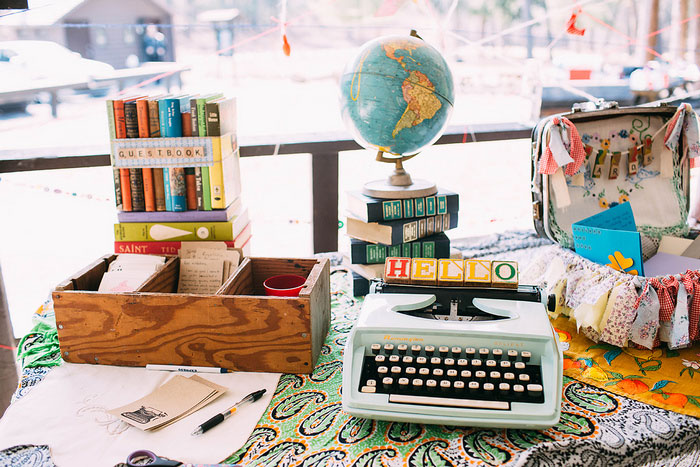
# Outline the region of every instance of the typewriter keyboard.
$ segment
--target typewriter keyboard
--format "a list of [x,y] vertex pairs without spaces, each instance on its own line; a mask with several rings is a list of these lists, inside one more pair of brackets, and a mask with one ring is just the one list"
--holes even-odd
[[363,393],[389,394],[389,403],[501,410],[509,410],[511,402],[544,403],[543,385],[540,366],[533,359],[530,351],[493,348],[482,348],[400,344],[375,344],[369,347],[370,351],[364,358],[359,390]]

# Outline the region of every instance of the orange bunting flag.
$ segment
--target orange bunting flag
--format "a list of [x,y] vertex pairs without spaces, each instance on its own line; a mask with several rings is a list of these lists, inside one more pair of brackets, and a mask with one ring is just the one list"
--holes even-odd
[[576,23],[577,17],[581,10],[577,12],[573,12],[571,16],[566,25],[566,30],[568,34],[583,36],[585,32],[585,29],[580,29],[576,27]]
[[285,55],[289,57],[291,52],[291,49],[285,33],[282,37],[283,39],[283,51]]

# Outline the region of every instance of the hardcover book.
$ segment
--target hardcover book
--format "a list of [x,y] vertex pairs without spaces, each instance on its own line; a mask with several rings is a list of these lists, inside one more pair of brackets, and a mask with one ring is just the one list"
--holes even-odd
[[393,245],[410,242],[457,227],[458,221],[458,213],[449,213],[416,219],[402,219],[378,223],[374,222],[370,223],[351,217],[347,217],[347,235],[353,238],[373,243],[380,243],[386,245]]
[[446,234],[442,232],[413,242],[390,245],[375,244],[351,238],[350,256],[352,264],[383,264],[387,257],[403,257],[446,258],[450,258],[450,241]]
[[[182,241],[115,241],[115,253],[120,254],[128,253],[143,254],[151,254],[164,255],[162,254],[176,255],[181,247]],[[252,236],[252,230],[249,222],[234,240],[225,241],[227,248],[237,248],[246,251],[249,247]]]
[[234,240],[249,222],[249,218],[247,208],[243,213],[226,222],[199,222],[145,223],[118,223],[114,225],[115,241],[193,241]]
[[392,200],[373,198],[365,195],[358,191],[348,191],[347,196],[347,210],[356,218],[368,222],[378,222],[402,219],[416,218],[451,213],[457,213],[459,209],[459,194],[448,190],[440,189],[436,195],[424,197]]

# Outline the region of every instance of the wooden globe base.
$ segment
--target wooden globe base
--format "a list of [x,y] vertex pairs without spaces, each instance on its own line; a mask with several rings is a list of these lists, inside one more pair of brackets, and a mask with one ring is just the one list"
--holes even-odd
[[366,183],[363,188],[363,194],[372,197],[383,199],[404,199],[421,197],[433,195],[437,193],[437,188],[434,183],[424,180],[416,179],[409,185],[394,185],[390,184],[389,180],[378,180]]

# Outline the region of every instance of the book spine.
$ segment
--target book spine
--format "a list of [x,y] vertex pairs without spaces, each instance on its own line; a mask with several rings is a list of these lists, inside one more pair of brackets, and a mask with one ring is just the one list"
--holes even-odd
[[349,210],[366,222],[381,222],[402,219],[407,219],[438,215],[438,214],[455,213],[459,211],[459,195],[455,193],[438,194],[433,196],[415,198],[388,200],[375,199],[354,192],[350,197],[350,204],[357,207]]
[[139,138],[138,116],[137,111],[136,102],[124,102],[124,114],[126,130],[126,138]]
[[207,134],[206,119],[206,99],[196,99],[197,114],[198,134],[200,136],[210,136]]
[[145,207],[145,211],[152,212],[156,210],[155,197],[155,191],[153,173],[153,168],[143,168],[142,171],[143,186]]
[[384,263],[385,257],[401,257],[444,258],[449,258],[450,254],[450,242],[448,237],[443,234],[438,234],[418,241],[392,245],[373,244],[373,243],[357,241],[351,241],[351,264],[375,264]]
[[182,130],[182,137],[188,137],[192,136],[193,131],[192,126],[191,116],[190,112],[184,112],[181,114]]
[[[140,254],[177,255],[182,242],[178,241],[161,241],[157,242],[145,241],[114,241],[114,251],[118,254],[125,254],[129,253]],[[229,248],[235,248],[234,241],[224,241],[228,249]]]
[[205,104],[206,114],[206,131],[207,136],[221,136],[220,127],[220,121],[219,106],[217,102],[208,102]]
[[204,210],[208,211],[212,210],[211,198],[210,177],[210,167],[206,166],[201,167],[202,180],[203,202]]
[[149,137],[153,138],[156,137],[160,137],[160,127],[159,106],[157,100],[148,100],[148,113],[149,133]]
[[180,167],[173,167],[168,168],[169,174],[169,181],[172,209],[173,212],[181,212],[187,210],[187,199],[186,201],[187,193],[186,186],[185,169]]
[[210,189],[211,209],[221,209],[225,208],[223,172],[222,159],[222,143],[221,138],[212,138],[213,164],[209,167]]
[[166,211],[173,211],[173,210],[170,181],[170,169],[166,168],[161,169],[163,176],[164,196]]
[[204,210],[203,192],[202,177],[202,172],[201,167],[194,167],[195,195],[195,201],[196,209],[200,211]]
[[134,168],[129,169],[132,204],[132,211],[145,211],[144,187],[143,186],[142,169]]
[[120,169],[116,168],[113,168],[113,177],[115,193],[115,204],[118,210],[122,210],[123,207],[122,202],[122,195],[120,175]]
[[165,99],[166,103],[166,126],[167,130],[166,137],[183,137],[182,126],[182,116],[180,112],[180,107],[177,99]]
[[165,194],[164,190],[163,169],[159,168],[154,168],[152,171],[153,176],[154,194],[156,211],[166,211]]
[[194,168],[185,168],[186,201],[187,209],[190,210],[197,210],[196,180]]
[[[126,138],[126,126],[124,112],[124,104],[123,100],[113,100],[114,124],[115,138],[120,139]],[[123,168],[119,168],[122,205],[122,210],[127,211],[132,211],[132,206],[130,184],[130,178],[129,169]]]
[[124,111],[124,104],[123,100],[114,100],[113,103],[114,112],[115,128],[115,137],[118,139],[123,139],[127,137],[126,128],[125,116]]
[[421,219],[392,221],[384,225],[391,225],[391,245],[410,242],[420,239],[433,234],[442,232],[456,227],[458,222],[458,213],[445,213],[447,214],[426,217]]
[[114,225],[115,235],[115,241],[234,241],[233,222],[206,222],[144,223],[135,222],[133,223],[118,223]]
[[135,102],[137,115],[138,135],[139,138],[146,138],[150,137],[149,114],[148,101],[144,99],[140,99]]
[[[106,105],[108,121],[108,126],[110,141],[116,138],[116,132],[114,114],[114,105],[113,100],[106,100]],[[120,174],[119,169],[113,167],[113,176],[115,195],[115,205],[119,211],[122,209],[122,193],[120,181]]]
[[[138,129],[138,138],[150,138],[149,101],[143,98],[136,101],[136,106]],[[153,168],[143,168],[142,170],[143,190],[145,211],[151,212],[155,211],[155,198],[153,174]]]
[[204,136],[199,134],[198,116],[197,105],[197,99],[193,98],[194,99],[190,99],[190,116],[191,122],[192,136]]
[[120,183],[122,194],[122,210],[127,211],[133,211],[132,203],[130,183],[130,174],[129,169],[123,168],[119,168],[120,178]]

